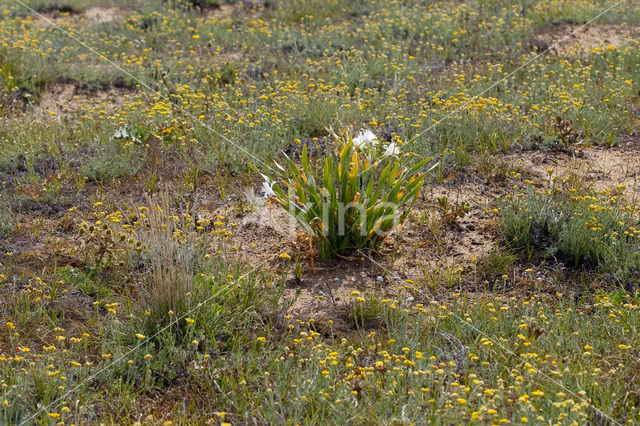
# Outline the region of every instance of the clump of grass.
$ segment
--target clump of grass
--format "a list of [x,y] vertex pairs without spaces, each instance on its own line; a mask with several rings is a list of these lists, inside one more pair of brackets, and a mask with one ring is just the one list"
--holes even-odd
[[139,208],[140,236],[144,246],[141,256],[146,269],[140,294],[140,308],[138,316],[147,335],[152,335],[166,327],[178,339],[177,344],[189,344],[194,337],[211,342],[226,340],[230,335],[237,339],[235,327],[250,317],[268,317],[277,306],[283,287],[274,281],[274,277],[268,278],[260,275],[260,270],[253,268],[247,272],[247,265],[239,258],[208,254],[211,249],[220,254],[230,251],[228,244],[231,234],[218,216],[214,224],[214,230],[210,233],[204,232],[204,228],[209,222],[208,218],[195,221],[188,213],[176,213],[167,194],[163,193],[150,200],[148,208]]
[[423,270],[425,288],[433,292],[437,291],[440,286],[450,290],[461,287],[463,268],[458,265],[450,265],[443,262],[438,262],[436,266],[432,268],[428,268]]
[[592,188],[577,185],[566,177],[561,179],[550,179],[550,187],[546,190],[535,189],[531,184],[517,187],[516,192],[504,198],[500,210],[502,235],[510,247],[530,258],[536,253],[540,253],[545,257],[555,257],[576,268],[583,266],[611,275],[615,281],[622,283],[634,276],[640,271],[640,252],[638,241],[640,234],[637,210],[627,200],[624,194],[625,186],[621,185],[610,190],[599,191]]
[[512,265],[516,262],[517,256],[511,252],[512,251],[501,247],[496,247],[484,256],[479,258],[477,262],[476,269],[478,278],[488,280],[497,278],[507,273]]
[[348,317],[356,328],[363,329],[375,325],[382,321],[384,306],[375,294],[366,294],[363,298],[358,291],[354,291],[351,293],[352,299],[348,306],[349,308]]
[[146,328],[151,331],[157,327],[164,326],[174,315],[181,316],[190,306],[190,296],[193,296],[193,281],[196,274],[196,266],[197,258],[204,256],[193,228],[193,223],[171,213],[168,195],[164,194],[151,200],[149,208],[143,208],[140,214],[140,220],[145,222],[143,238],[149,271],[145,274],[143,291],[141,295],[142,303],[146,310]]
[[72,284],[82,291],[85,295],[102,299],[109,295],[112,291],[107,284],[103,283],[100,278],[101,268],[88,266],[84,270],[68,267],[62,268],[59,273],[60,277],[66,282]]
[[139,156],[131,142],[123,143],[116,139],[111,139],[103,145],[97,145],[88,161],[81,168],[81,175],[89,181],[102,182],[108,182],[115,179],[136,174],[141,167]]
[[135,228],[123,222],[127,219],[122,211],[118,210],[108,214],[103,209],[103,202],[99,201],[93,204],[93,213],[95,220],[83,221],[79,227],[81,244],[86,248],[83,252],[84,261],[99,269],[105,266],[126,266],[132,259],[140,254],[142,247],[142,243],[137,237]]
[[459,202],[451,202],[445,195],[436,199],[438,210],[441,216],[441,219],[443,223],[449,226],[458,226],[458,219],[463,219],[470,210],[469,204],[465,201]]

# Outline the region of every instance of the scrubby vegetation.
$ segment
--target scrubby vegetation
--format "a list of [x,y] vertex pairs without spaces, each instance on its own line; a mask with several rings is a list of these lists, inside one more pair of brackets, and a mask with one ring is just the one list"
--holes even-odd
[[5,424],[634,424],[639,422],[639,268],[638,224],[640,3],[544,0],[435,2],[382,0],[176,1],[0,0],[0,395],[0,423]]
[[612,189],[597,190],[580,186],[581,182],[565,178],[552,180],[546,189],[536,189],[530,184],[523,188],[517,187],[516,192],[507,196],[502,211],[502,227],[507,241],[512,248],[528,257],[541,252],[548,258],[555,257],[576,268],[584,265],[599,273],[608,274],[620,284],[635,288],[640,270],[640,245],[637,240],[640,233],[635,200],[627,200],[624,194],[625,184]]

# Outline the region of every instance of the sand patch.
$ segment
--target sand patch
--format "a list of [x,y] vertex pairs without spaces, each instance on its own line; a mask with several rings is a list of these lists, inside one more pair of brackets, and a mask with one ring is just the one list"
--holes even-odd
[[85,10],[81,15],[90,22],[98,24],[106,23],[114,21],[120,19],[122,16],[122,10],[115,8],[92,7]]
[[37,27],[44,28],[59,26],[75,25],[81,22],[92,24],[103,24],[119,20],[123,18],[123,11],[117,8],[91,7],[81,11],[71,10],[73,9],[53,10],[44,12],[40,12],[33,17]]
[[203,12],[205,16],[209,17],[213,17],[218,19],[232,16],[238,8],[238,6],[233,4],[221,4],[216,7],[212,7],[206,8]]
[[584,147],[576,149],[576,155],[552,155],[539,151],[527,152],[506,156],[508,160],[521,162],[526,170],[527,177],[541,186],[548,180],[548,170],[553,169],[554,176],[563,177],[577,176],[592,184],[595,189],[600,190],[611,188],[620,185],[626,185],[627,196],[637,198],[640,194],[640,146],[637,142],[612,148],[600,147]]
[[34,114],[41,117],[46,116],[60,117],[71,116],[77,112],[81,111],[85,114],[97,113],[102,110],[107,112],[112,111],[117,107],[122,105],[128,100],[132,98],[134,92],[128,89],[110,87],[106,89],[88,89],[84,90],[73,84],[67,83],[60,83],[50,87],[42,93],[39,104],[35,105],[33,109]]
[[631,27],[626,25],[610,24],[591,24],[584,26],[582,24],[566,23],[553,23],[539,29],[534,36],[529,41],[529,45],[537,51],[542,51],[551,50],[562,56],[584,55],[596,49],[606,49],[610,46],[615,47],[619,47],[627,43],[631,37],[638,34],[638,27]]

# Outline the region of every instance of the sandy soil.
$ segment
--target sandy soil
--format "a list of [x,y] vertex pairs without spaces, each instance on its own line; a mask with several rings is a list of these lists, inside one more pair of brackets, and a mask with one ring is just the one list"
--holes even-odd
[[629,27],[624,25],[602,24],[591,24],[584,26],[582,24],[564,23],[553,23],[539,29],[531,40],[531,44],[535,46],[539,50],[543,50],[550,49],[560,55],[566,56],[577,55],[584,55],[596,48],[605,49],[609,46],[618,47],[628,43],[630,39],[637,35],[640,30],[634,27]]

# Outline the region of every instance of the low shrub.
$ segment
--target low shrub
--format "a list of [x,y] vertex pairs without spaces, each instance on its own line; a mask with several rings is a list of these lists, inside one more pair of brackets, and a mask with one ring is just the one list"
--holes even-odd
[[638,211],[629,203],[624,194],[625,186],[620,185],[612,189],[599,191],[593,188],[574,184],[569,179],[551,179],[549,189],[535,189],[533,185],[517,186],[515,192],[502,199],[500,211],[501,219],[501,231],[505,240],[511,248],[530,257],[537,252],[542,252],[544,256],[556,258],[575,268],[585,266],[612,276],[618,282],[625,283],[640,271],[640,257]]

